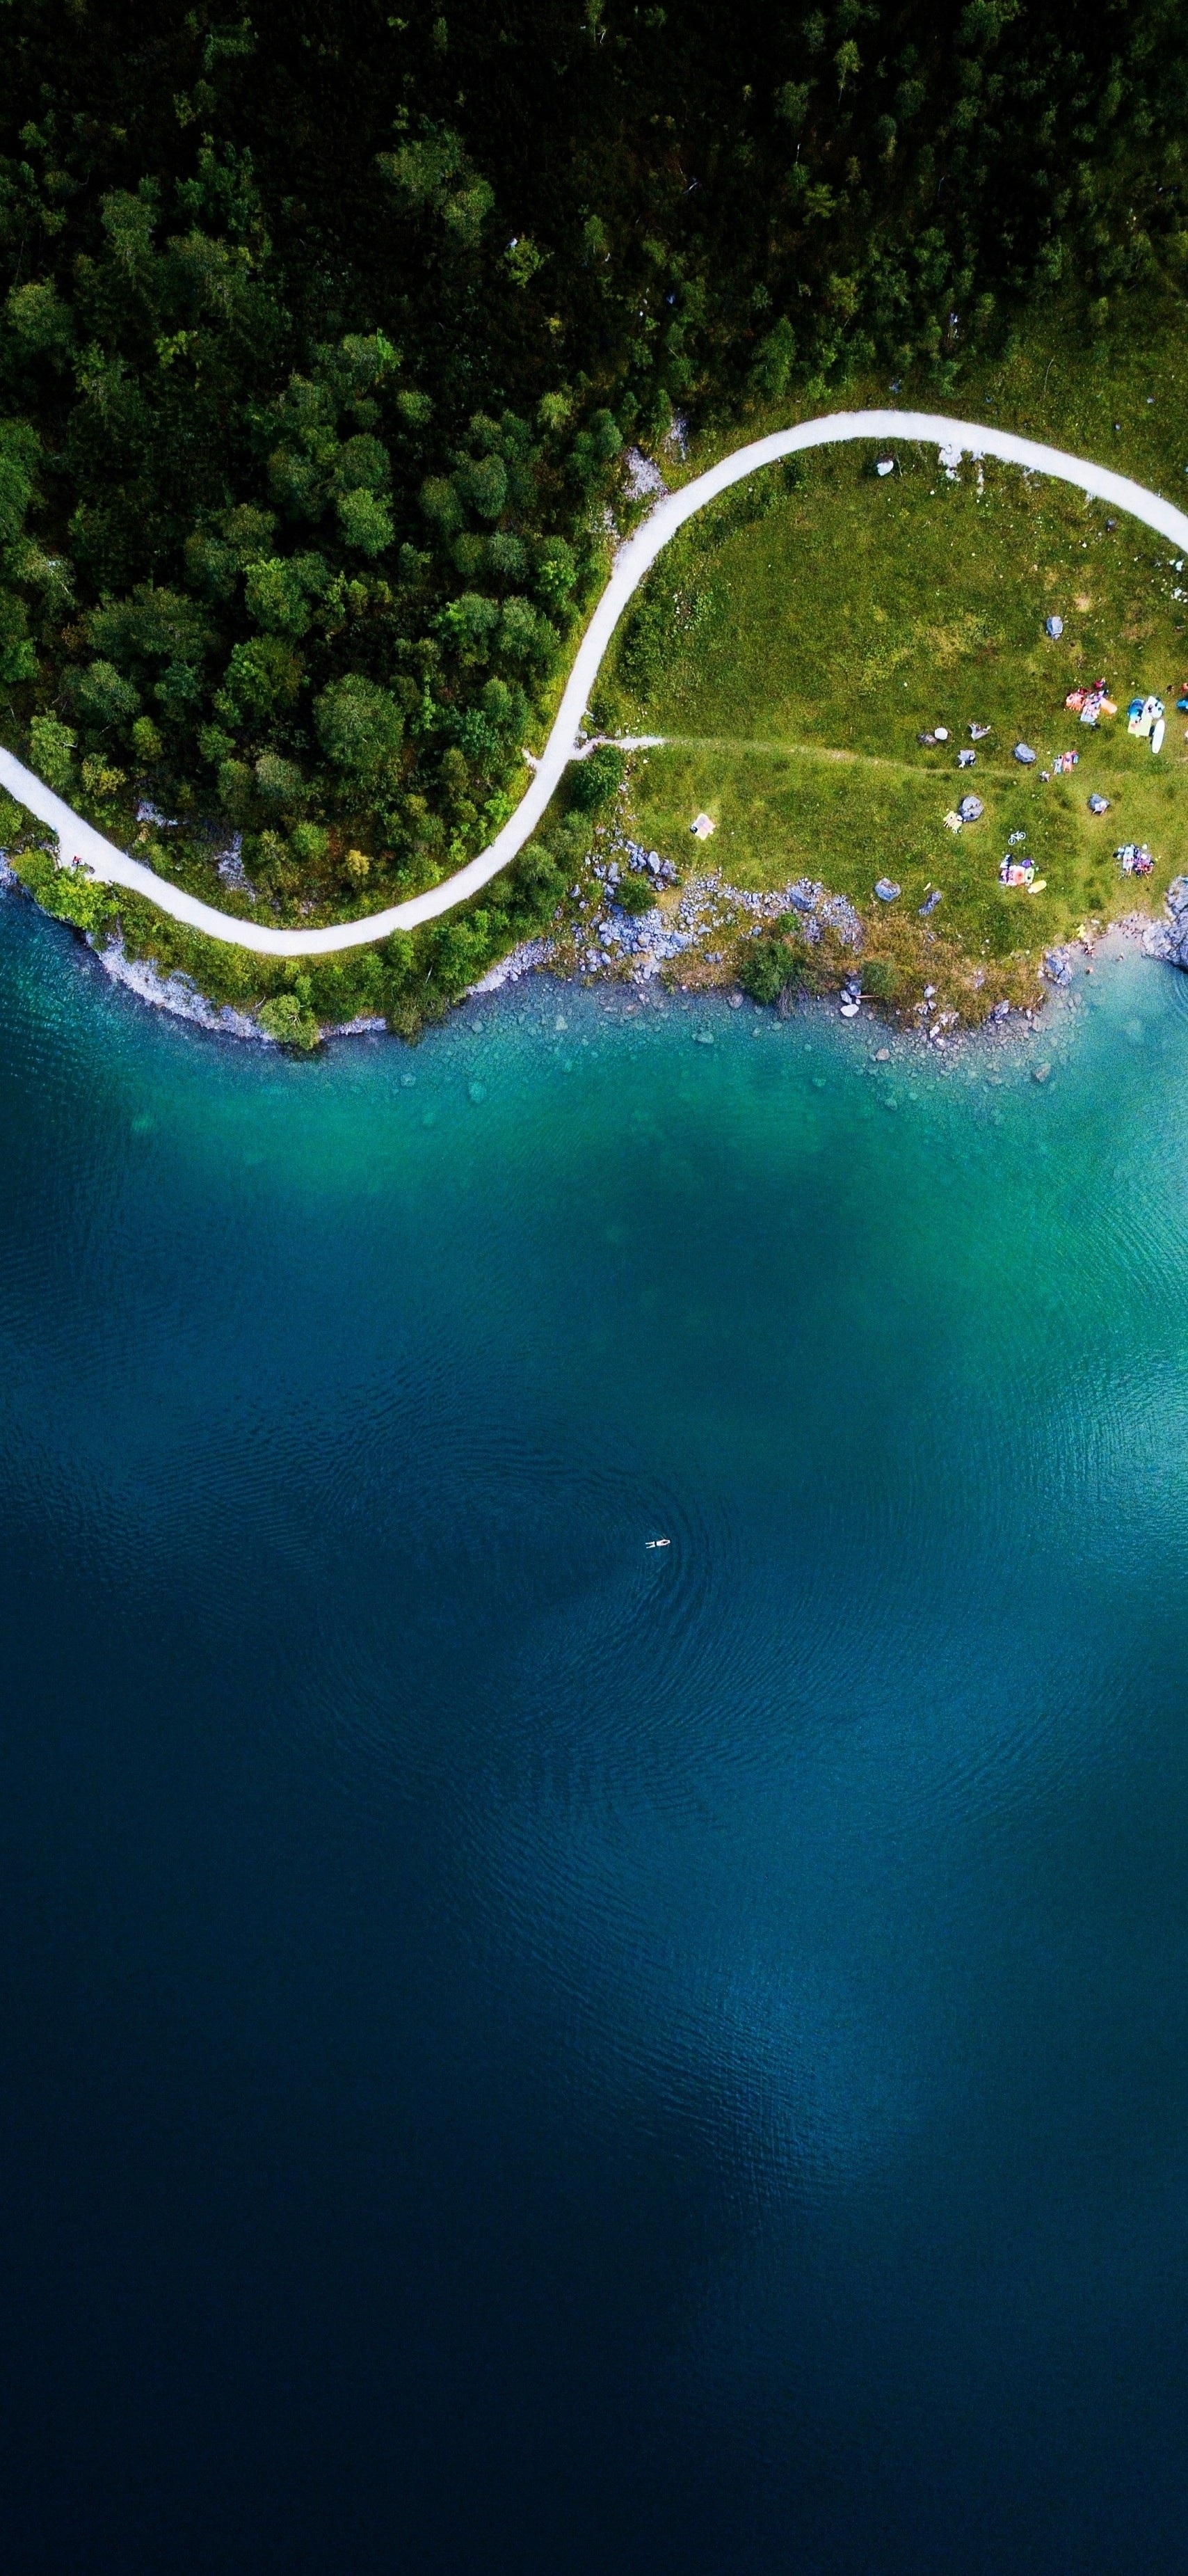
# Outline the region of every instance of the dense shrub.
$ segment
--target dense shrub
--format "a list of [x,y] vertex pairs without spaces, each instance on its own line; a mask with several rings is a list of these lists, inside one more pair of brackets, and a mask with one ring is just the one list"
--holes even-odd
[[589,814],[603,810],[612,803],[623,781],[625,770],[623,754],[612,745],[604,743],[583,761],[574,765],[570,794],[573,806],[580,812]]
[[743,990],[756,1002],[763,1005],[775,1004],[792,975],[792,959],[782,940],[765,939],[747,944],[738,968],[738,980]]
[[615,891],[615,900],[620,908],[632,914],[641,915],[652,909],[656,902],[656,890],[650,879],[636,873],[630,873],[623,876]]

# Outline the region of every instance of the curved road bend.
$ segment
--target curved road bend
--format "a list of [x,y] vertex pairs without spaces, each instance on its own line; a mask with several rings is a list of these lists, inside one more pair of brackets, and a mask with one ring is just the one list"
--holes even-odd
[[874,409],[826,416],[769,435],[737,450],[661,502],[619,551],[612,573],[580,644],[548,741],[519,807],[489,846],[452,876],[418,896],[362,919],[305,930],[278,930],[228,915],[186,893],[110,843],[11,754],[0,747],[0,783],[57,834],[62,861],[81,860],[99,881],[126,885],[204,936],[261,953],[289,957],[329,953],[372,943],[393,931],[413,929],[475,894],[512,860],[535,830],[574,751],[579,726],[614,629],[636,589],[670,538],[706,504],[755,471],[809,448],[856,440],[912,440],[976,457],[989,456],[1063,480],[1138,520],[1188,553],[1188,517],[1165,499],[1109,469],[1008,431],[929,413]]

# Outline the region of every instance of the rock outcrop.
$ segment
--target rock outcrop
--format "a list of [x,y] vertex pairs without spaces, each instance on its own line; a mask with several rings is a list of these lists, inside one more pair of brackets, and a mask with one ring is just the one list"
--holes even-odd
[[1182,876],[1172,881],[1166,897],[1167,920],[1152,926],[1143,937],[1144,953],[1174,964],[1188,971],[1188,879]]

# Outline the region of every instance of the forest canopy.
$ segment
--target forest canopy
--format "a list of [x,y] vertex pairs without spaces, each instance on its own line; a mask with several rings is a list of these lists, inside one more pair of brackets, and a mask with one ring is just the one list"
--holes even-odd
[[520,787],[520,746],[601,562],[600,515],[627,443],[660,449],[677,414],[695,424],[833,392],[872,365],[943,393],[1028,298],[1066,282],[1098,337],[1128,290],[1188,266],[1183,149],[1188,72],[1169,0],[1070,15],[1047,0],[970,0],[965,9],[841,0],[830,10],[526,0],[388,8],[371,0],[258,0],[241,16],[170,0],[0,0],[0,694],[5,738],[100,819],[133,794],[241,835],[255,881],[283,919],[303,899],[364,907],[428,882],[489,835]]

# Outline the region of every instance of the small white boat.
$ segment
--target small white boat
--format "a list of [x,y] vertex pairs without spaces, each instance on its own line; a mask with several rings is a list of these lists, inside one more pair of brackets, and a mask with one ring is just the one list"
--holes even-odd
[[649,1538],[645,1543],[646,1548],[650,1550],[669,1548],[672,1542],[667,1536]]

